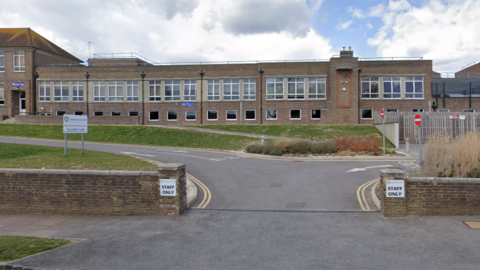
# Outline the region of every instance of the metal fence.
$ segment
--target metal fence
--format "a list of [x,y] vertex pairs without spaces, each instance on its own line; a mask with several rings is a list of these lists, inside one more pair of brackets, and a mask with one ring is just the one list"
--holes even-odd
[[[464,135],[469,132],[474,132],[480,130],[480,113],[454,112],[425,112],[419,113],[422,117],[421,132],[423,141],[432,136],[444,135],[453,137],[454,138]],[[413,112],[385,112],[385,123],[399,123],[400,141],[404,141],[407,137],[411,143],[418,143],[418,129],[414,121],[414,118],[417,113]],[[381,124],[382,120],[379,112],[376,112],[374,116],[374,124]]]

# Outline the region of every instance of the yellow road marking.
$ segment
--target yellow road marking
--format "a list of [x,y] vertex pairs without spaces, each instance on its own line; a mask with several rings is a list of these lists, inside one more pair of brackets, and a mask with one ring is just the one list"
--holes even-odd
[[379,180],[379,178],[366,182],[357,189],[357,197],[360,205],[363,211],[371,211],[371,209],[365,197],[365,195],[364,193],[366,188]]
[[187,173],[188,178],[192,180],[195,183],[202,189],[204,196],[201,203],[196,207],[191,207],[194,208],[205,208],[209,203],[211,199],[211,193],[207,186],[204,184],[199,180],[193,176],[191,174]]

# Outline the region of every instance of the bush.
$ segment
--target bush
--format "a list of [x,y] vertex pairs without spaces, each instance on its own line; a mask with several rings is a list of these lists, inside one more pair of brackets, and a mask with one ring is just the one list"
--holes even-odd
[[374,137],[352,136],[346,136],[344,137],[340,137],[336,139],[337,146],[339,151],[345,151],[362,152],[375,153],[379,151],[378,149],[382,144],[381,139]]
[[313,154],[327,154],[334,153],[338,152],[338,147],[335,141],[333,140],[327,140],[329,141],[319,142],[312,144],[310,151]]

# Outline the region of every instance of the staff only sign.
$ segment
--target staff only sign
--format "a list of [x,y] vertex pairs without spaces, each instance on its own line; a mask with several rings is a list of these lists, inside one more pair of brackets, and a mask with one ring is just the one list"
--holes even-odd
[[404,198],[405,196],[405,187],[404,180],[387,180],[386,183],[386,195],[387,197],[400,198]]
[[177,195],[176,188],[176,180],[174,179],[161,179],[159,180],[160,188],[160,195],[163,196],[175,196]]

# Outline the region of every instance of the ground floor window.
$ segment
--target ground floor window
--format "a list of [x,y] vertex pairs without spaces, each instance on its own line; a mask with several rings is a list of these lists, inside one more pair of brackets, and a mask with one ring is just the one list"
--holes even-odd
[[218,111],[214,110],[211,110],[207,111],[207,120],[218,120]]
[[416,108],[412,109],[412,112],[424,112],[424,109],[419,108]]
[[361,119],[373,119],[373,110],[371,109],[362,109],[361,112]]
[[167,111],[167,121],[176,121],[177,119],[177,111]]
[[4,106],[5,102],[4,104],[4,83],[0,83],[0,106]]
[[138,116],[138,111],[129,111],[128,114],[128,116]]
[[74,115],[83,115],[83,111],[74,111]]
[[65,111],[56,111],[56,115],[64,115],[65,113]]
[[103,111],[94,111],[93,114],[95,116],[103,116]]
[[159,119],[159,112],[157,111],[149,111],[149,121],[158,121]]
[[194,110],[188,110],[190,111],[186,111],[185,114],[185,119],[188,121],[195,121],[196,119],[196,111]]
[[227,110],[226,113],[226,120],[237,120],[237,111],[235,110]]
[[468,109],[463,109],[463,112],[475,112],[475,109],[470,108]]
[[442,108],[438,109],[438,112],[450,112],[450,109],[445,108]]
[[276,120],[277,118],[277,110],[275,109],[267,109],[266,112],[266,119],[269,120]]
[[386,112],[398,112],[398,109],[390,108],[388,108],[387,107]]
[[111,111],[111,116],[120,116],[121,114],[121,112],[119,111]]
[[256,118],[256,114],[255,116],[256,111],[254,110],[246,110],[245,113],[245,120],[255,120]]
[[294,109],[290,110],[290,119],[293,120],[297,120],[301,119],[301,110],[297,109]]
[[311,119],[320,119],[321,117],[321,110],[319,109],[312,109],[311,114]]

